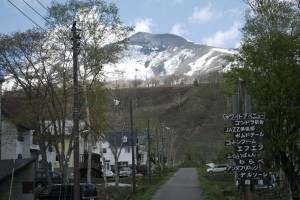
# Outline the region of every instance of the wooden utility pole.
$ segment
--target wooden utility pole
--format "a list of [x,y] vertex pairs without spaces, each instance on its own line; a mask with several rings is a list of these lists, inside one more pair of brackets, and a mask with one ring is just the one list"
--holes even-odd
[[130,116],[131,132],[131,139],[132,155],[132,183],[133,194],[136,194],[137,193],[136,182],[135,172],[136,168],[135,161],[135,136],[133,130],[133,117],[132,104],[132,100],[130,100]]
[[[245,81],[239,81],[238,92],[238,113],[245,113],[247,112],[247,108],[246,99],[247,99],[246,86]],[[246,180],[245,184],[246,185],[241,187],[243,188],[244,186],[244,200],[252,200],[251,185],[249,184],[251,184],[250,180]]]
[[73,123],[74,145],[74,200],[79,200],[80,198],[80,179],[79,160],[79,110],[78,81],[78,56],[80,49],[79,45],[80,43],[80,39],[81,39],[78,33],[81,30],[76,28],[76,21],[74,21],[71,31],[72,31],[73,36],[72,40],[73,40],[73,89]]
[[149,181],[149,185],[153,184],[152,183],[151,176],[152,175],[151,172],[152,174],[151,169],[151,148],[150,137],[150,133],[149,128],[150,130],[149,124],[149,120],[148,118],[147,125],[147,132],[148,148],[148,171]]

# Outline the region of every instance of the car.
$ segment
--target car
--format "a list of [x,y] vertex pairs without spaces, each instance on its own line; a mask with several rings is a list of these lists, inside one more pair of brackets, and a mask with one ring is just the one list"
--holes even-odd
[[213,166],[208,168],[207,171],[207,173],[226,173],[228,168],[228,165],[226,164],[217,164]]
[[268,172],[264,180],[258,180],[258,184],[253,186],[255,187],[253,188],[261,189],[270,188],[274,188],[276,185],[277,181],[275,176],[272,172]]
[[137,178],[144,178],[144,175],[142,173],[138,172],[135,174],[136,179]]
[[106,170],[105,174],[107,178],[108,177],[115,177],[114,171],[113,173],[111,170]]
[[[37,200],[57,200],[61,199],[66,200],[73,200],[74,198],[74,184],[57,184],[53,185],[49,185],[43,188],[39,194],[37,198]],[[88,183],[83,183],[81,184],[80,185],[80,200],[98,200],[98,195],[96,185],[91,183],[87,184]]]
[[[44,172],[45,171],[39,171],[35,173],[35,185],[36,187],[40,187],[44,186],[49,184],[48,183],[47,178]],[[49,173],[52,180],[52,183],[55,184],[60,184],[62,183],[62,179],[61,175],[57,172],[53,171],[50,171]]]
[[122,167],[119,171],[119,176],[130,176],[132,173],[132,169],[129,167]]

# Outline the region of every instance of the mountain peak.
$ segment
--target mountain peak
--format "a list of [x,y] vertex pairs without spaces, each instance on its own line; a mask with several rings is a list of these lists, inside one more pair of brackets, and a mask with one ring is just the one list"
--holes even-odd
[[130,37],[129,40],[128,48],[119,63],[116,64],[116,68],[109,67],[104,69],[106,70],[114,76],[108,79],[132,79],[130,80],[139,79],[144,80],[161,76],[176,75],[192,76],[194,77],[204,75],[212,71],[222,71],[229,63],[224,59],[224,55],[232,54],[229,49],[216,48],[205,45],[196,44],[176,35],[170,34],[155,34],[143,32],[138,32]]

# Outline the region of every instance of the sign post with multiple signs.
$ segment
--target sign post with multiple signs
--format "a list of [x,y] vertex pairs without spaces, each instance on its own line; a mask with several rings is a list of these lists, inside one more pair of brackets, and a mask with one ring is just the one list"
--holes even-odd
[[228,171],[236,171],[238,175],[238,181],[239,185],[244,186],[249,186],[255,184],[258,179],[253,178],[263,178],[267,175],[259,171],[259,165],[264,164],[264,160],[257,157],[258,153],[264,149],[264,145],[258,143],[257,139],[265,136],[263,132],[256,131],[256,126],[264,124],[264,120],[265,116],[264,113],[239,113],[237,114],[224,114],[222,119],[232,121],[233,127],[224,127],[224,133],[234,133],[234,139],[230,140],[225,140],[225,146],[233,146],[235,151],[234,153],[227,153],[225,156],[226,159],[235,159],[235,166],[229,167]]

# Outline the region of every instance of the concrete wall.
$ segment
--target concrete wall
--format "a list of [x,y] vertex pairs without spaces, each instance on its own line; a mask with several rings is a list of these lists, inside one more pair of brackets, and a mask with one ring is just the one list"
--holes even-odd
[[17,158],[16,150],[17,146],[16,141],[18,132],[14,124],[12,123],[6,118],[2,116],[2,134],[1,141],[2,145],[1,146],[1,159],[12,159]]

